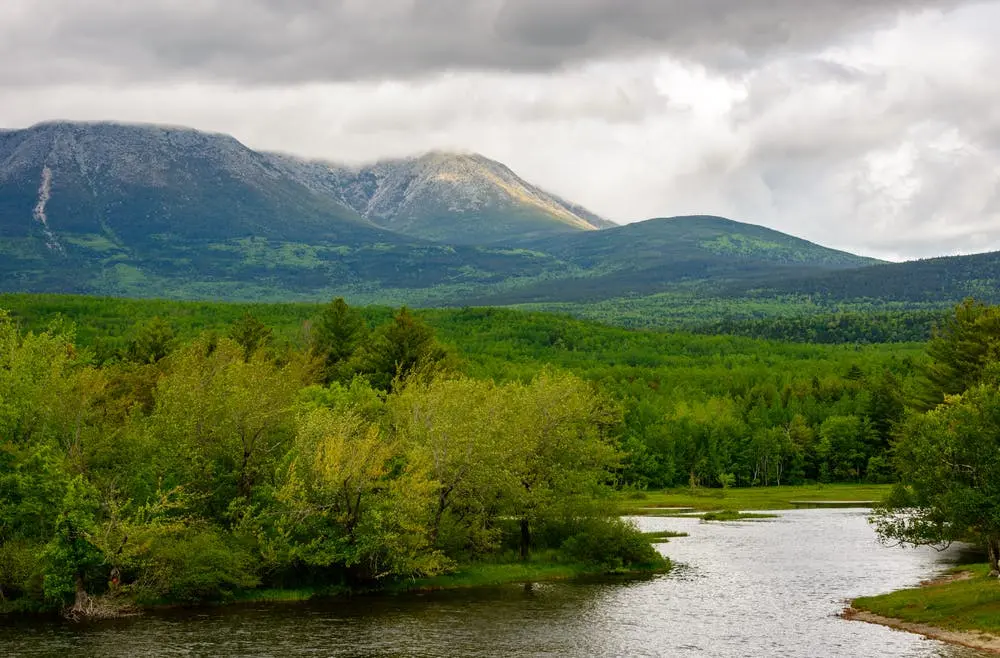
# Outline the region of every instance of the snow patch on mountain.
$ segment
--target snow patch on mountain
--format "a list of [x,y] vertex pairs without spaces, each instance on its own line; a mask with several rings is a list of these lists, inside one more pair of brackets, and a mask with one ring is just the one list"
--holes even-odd
[[38,199],[33,211],[33,219],[41,225],[43,232],[46,237],[46,246],[51,250],[65,253],[64,249],[49,226],[48,219],[46,212],[46,207],[51,197],[52,179],[52,170],[46,165],[42,169],[40,185],[38,191]]

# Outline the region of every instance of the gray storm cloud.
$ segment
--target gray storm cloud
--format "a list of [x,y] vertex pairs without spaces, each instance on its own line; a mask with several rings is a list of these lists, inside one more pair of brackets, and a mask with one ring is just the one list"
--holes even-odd
[[46,119],[151,121],[229,133],[254,147],[355,163],[437,149],[473,150],[502,161],[528,179],[620,222],[692,213],[719,214],[768,226],[839,248],[882,257],[903,258],[1000,249],[1000,89],[993,83],[1000,66],[1000,0],[372,0],[142,0],[2,0],[0,12],[0,126],[21,127]]
[[900,12],[953,7],[958,0],[336,0],[214,0],[196,3],[185,0],[85,0],[8,0],[0,5],[0,82],[24,85],[86,80],[96,82],[211,79],[244,84],[265,84],[411,77],[437,74],[443,70],[477,70],[546,71],[601,58],[664,52],[732,70],[753,67],[770,54],[818,49],[856,28],[890,24]]

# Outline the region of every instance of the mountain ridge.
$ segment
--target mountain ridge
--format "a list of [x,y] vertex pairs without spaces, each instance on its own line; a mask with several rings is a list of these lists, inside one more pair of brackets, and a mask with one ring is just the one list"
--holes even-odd
[[330,194],[378,226],[412,237],[450,243],[476,244],[576,230],[589,231],[617,225],[587,210],[527,182],[505,165],[479,154],[441,151],[432,151],[412,157],[387,159],[351,167],[330,160],[308,159],[282,153],[267,153],[272,161],[293,171],[318,189]]
[[440,152],[352,167],[252,150],[231,136],[184,128],[108,122],[43,122],[30,129],[0,131],[0,290],[200,299],[265,300],[316,300],[342,294],[357,302],[423,305],[600,303],[676,294],[690,301],[819,295],[828,300],[877,295],[925,304],[954,301],[956,294],[993,290],[1000,277],[993,257],[905,268],[833,249],[761,226],[705,215],[653,219],[615,227],[585,209],[528,183],[503,164],[478,155]]

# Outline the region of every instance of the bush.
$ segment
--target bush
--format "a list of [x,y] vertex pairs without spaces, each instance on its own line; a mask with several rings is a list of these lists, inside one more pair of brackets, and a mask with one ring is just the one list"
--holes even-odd
[[214,527],[200,526],[160,534],[146,544],[147,552],[140,556],[135,588],[141,597],[163,599],[180,602],[193,602],[201,600],[216,600],[229,597],[237,590],[253,588],[259,583],[250,554]]
[[39,557],[43,548],[23,540],[12,540],[7,542],[0,542],[0,600],[12,599],[22,597],[30,597],[41,600],[42,595],[40,583],[40,564]]
[[652,545],[649,540],[632,524],[619,519],[590,521],[575,534],[564,541],[561,548],[563,553],[569,558],[583,563],[600,565],[610,570],[640,567],[665,567],[669,563]]

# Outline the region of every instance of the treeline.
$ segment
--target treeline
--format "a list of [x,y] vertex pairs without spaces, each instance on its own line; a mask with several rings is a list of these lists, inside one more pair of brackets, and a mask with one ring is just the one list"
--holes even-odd
[[93,350],[77,347],[70,329],[58,323],[43,331],[23,331],[6,315],[0,315],[0,602],[7,610],[64,607],[72,615],[111,614],[124,602],[196,601],[223,598],[257,588],[371,588],[451,571],[464,564],[540,559],[597,569],[660,568],[664,560],[634,528],[613,518],[607,498],[623,459],[614,436],[622,410],[591,384],[570,373],[540,367],[525,381],[474,380],[456,371],[457,360],[425,324],[404,309],[375,327],[340,300],[328,305],[303,331],[307,341],[299,348],[275,339],[271,328],[247,313],[226,329],[179,340],[168,320],[154,317],[133,328],[116,353],[97,359]]
[[790,317],[728,318],[712,322],[691,324],[690,330],[695,333],[712,335],[725,334],[771,340],[829,344],[855,343],[872,344],[903,342],[924,342],[930,339],[934,329],[946,320],[949,312],[936,310],[902,310],[890,312],[852,312],[794,316]]

